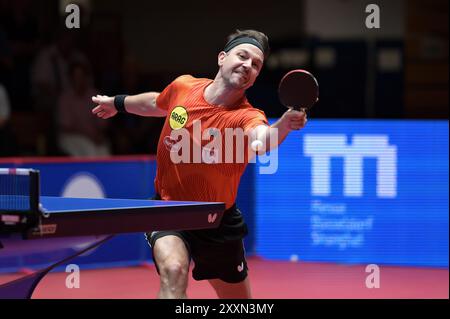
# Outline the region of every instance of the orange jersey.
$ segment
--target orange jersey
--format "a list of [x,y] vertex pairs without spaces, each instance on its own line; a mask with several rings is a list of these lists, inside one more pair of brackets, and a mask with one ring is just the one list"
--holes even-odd
[[[232,149],[232,161],[226,161],[226,152],[230,153],[230,147],[236,147],[236,140],[231,144],[225,140],[225,128],[244,131],[268,123],[264,112],[255,108],[245,99],[238,107],[228,108],[208,104],[204,98],[204,90],[213,81],[209,79],[199,79],[185,74],[172,82],[158,97],[156,103],[158,107],[167,111],[167,116],[159,140],[157,152],[157,172],[155,180],[155,189],[161,196],[162,200],[174,200],[224,202],[227,209],[235,203],[240,180],[248,161],[247,155],[244,161],[237,161],[236,150]],[[188,135],[189,148],[180,149],[181,131]],[[174,161],[171,152],[187,156],[182,162]],[[221,140],[222,145],[218,144],[216,148],[212,147],[210,143],[216,137]],[[210,139],[204,140],[206,132]],[[213,157],[217,160],[207,160]],[[174,137],[175,133],[179,137]]]

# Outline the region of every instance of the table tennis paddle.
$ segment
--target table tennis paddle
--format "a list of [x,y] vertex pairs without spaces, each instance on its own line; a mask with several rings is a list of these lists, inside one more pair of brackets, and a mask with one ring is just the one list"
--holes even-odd
[[305,70],[297,69],[289,72],[281,79],[278,90],[279,99],[284,106],[298,110],[302,110],[306,111],[312,108],[317,101],[318,100],[319,90],[318,82],[312,74]]

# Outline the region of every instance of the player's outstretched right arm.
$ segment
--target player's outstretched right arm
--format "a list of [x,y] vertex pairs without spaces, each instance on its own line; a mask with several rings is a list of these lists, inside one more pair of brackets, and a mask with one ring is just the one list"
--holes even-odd
[[[149,92],[136,95],[130,95],[125,97],[124,102],[125,112],[143,116],[154,117],[165,117],[167,113],[165,110],[158,108],[156,104],[156,100],[160,93],[154,92]],[[92,97],[92,101],[98,105],[94,109],[93,107],[92,113],[103,119],[107,119],[116,115],[118,111],[114,103],[115,97],[111,97],[102,95],[97,95]]]

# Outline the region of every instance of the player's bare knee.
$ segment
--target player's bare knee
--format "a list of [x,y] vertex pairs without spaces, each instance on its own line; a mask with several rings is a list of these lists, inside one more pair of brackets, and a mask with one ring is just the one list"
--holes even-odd
[[176,261],[167,261],[163,263],[160,267],[160,274],[163,280],[167,280],[168,284],[178,283],[182,284],[187,281],[188,273],[188,263],[180,261],[174,260]]

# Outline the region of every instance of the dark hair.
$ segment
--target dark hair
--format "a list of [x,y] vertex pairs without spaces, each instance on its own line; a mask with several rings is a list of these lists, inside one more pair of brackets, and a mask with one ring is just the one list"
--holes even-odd
[[250,29],[246,30],[241,30],[237,29],[234,33],[228,35],[226,44],[227,43],[229,43],[237,38],[248,37],[255,39],[261,46],[263,48],[264,58],[267,58],[270,52],[269,41],[267,36],[263,33],[259,31]]

